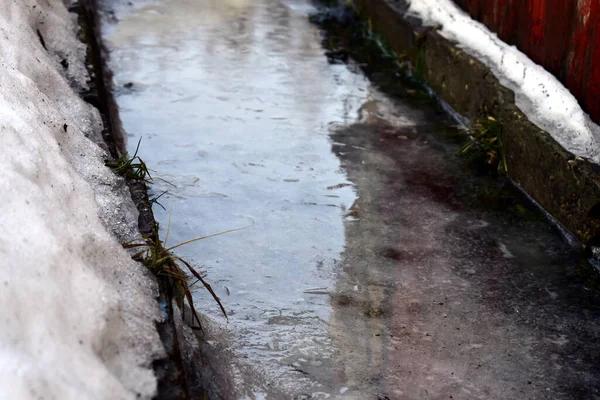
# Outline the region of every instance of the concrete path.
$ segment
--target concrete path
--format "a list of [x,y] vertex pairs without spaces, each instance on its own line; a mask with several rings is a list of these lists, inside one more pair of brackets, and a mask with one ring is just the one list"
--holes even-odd
[[[113,17],[104,34],[111,47],[119,105],[132,148],[142,136],[141,156],[159,175],[174,185],[157,182],[154,192],[169,191],[160,201],[172,211],[169,244],[249,224],[248,229],[181,248],[181,255],[202,266],[229,313],[229,323],[219,317],[218,309],[200,287],[194,297],[212,323],[202,357],[214,397],[231,398],[456,399],[600,399],[600,300],[598,280],[591,269],[532,206],[500,179],[476,178],[456,155],[457,147],[450,139],[455,132],[444,116],[428,107],[415,108],[402,99],[391,99],[371,84],[354,63],[332,64],[326,59],[320,31],[309,23],[310,2],[298,0],[183,0],[112,2]],[[169,213],[157,208],[157,216],[165,228]]]

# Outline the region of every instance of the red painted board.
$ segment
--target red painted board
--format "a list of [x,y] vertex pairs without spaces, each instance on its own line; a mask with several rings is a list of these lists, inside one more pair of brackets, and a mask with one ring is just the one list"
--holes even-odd
[[515,45],[535,62],[541,65],[557,77],[576,97],[585,111],[589,113],[595,122],[600,123],[600,0],[456,0],[454,1],[474,18],[480,21],[507,43]]

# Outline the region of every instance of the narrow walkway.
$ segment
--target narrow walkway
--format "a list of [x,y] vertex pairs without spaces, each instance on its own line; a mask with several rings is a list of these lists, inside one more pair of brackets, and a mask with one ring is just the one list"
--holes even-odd
[[[153,188],[154,192],[169,191],[160,201],[172,209],[169,243],[248,225],[248,229],[181,248],[181,255],[202,266],[230,315],[227,325],[205,291],[198,289],[195,299],[215,326],[205,347],[217,389],[224,398],[465,399],[597,399],[600,394],[600,297],[597,284],[577,255],[545,220],[513,191],[490,179],[473,177],[456,157],[456,147],[445,138],[453,131],[439,114],[388,98],[370,83],[354,64],[330,64],[321,45],[322,35],[309,21],[310,2],[301,0],[113,0],[114,17],[104,33],[110,45],[122,119],[132,147],[142,137],[141,153],[147,163],[175,187],[159,182]],[[156,208],[157,216],[165,229],[169,213]]]

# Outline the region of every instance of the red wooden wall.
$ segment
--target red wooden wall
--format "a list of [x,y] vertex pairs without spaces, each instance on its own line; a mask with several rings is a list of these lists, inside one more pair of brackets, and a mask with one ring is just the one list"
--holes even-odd
[[600,123],[600,0],[455,0],[455,2],[476,19],[482,22],[506,42],[515,45],[537,63],[542,65],[561,80],[578,99],[583,109],[587,111],[595,122]]

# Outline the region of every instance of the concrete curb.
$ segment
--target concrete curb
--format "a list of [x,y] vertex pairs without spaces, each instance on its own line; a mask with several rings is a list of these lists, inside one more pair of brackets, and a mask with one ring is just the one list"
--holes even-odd
[[472,120],[494,117],[504,125],[504,149],[510,178],[581,242],[586,244],[600,235],[600,167],[574,155],[566,150],[553,139],[550,134],[538,128],[516,107],[514,93],[502,85],[487,66],[477,59],[467,54],[454,43],[444,38],[434,29],[422,27],[421,21],[405,16],[408,5],[407,0],[352,0],[355,10],[364,18],[369,20],[373,30],[377,33],[399,54],[405,54],[413,65],[420,63],[425,65],[424,80],[438,95],[459,113]]
[[[197,369],[190,357],[183,356],[194,351],[184,339],[183,326],[177,324],[178,315],[171,302],[174,296],[170,279],[157,277],[159,292],[157,300],[166,316],[164,320],[156,322],[156,328],[165,349],[166,357],[153,362],[152,366],[158,382],[158,391],[156,399],[177,400],[192,398],[203,398],[204,392]],[[80,95],[99,110],[106,128],[102,134],[112,158],[117,158],[125,152],[125,142],[117,105],[113,95],[112,72],[106,64],[107,51],[101,39],[100,28],[99,5],[97,0],[80,0],[69,10],[77,13],[87,49],[87,59],[91,75],[90,90]],[[126,179],[133,201],[139,211],[138,226],[141,235],[146,237],[156,232],[157,226],[149,199],[146,183],[138,180]]]

